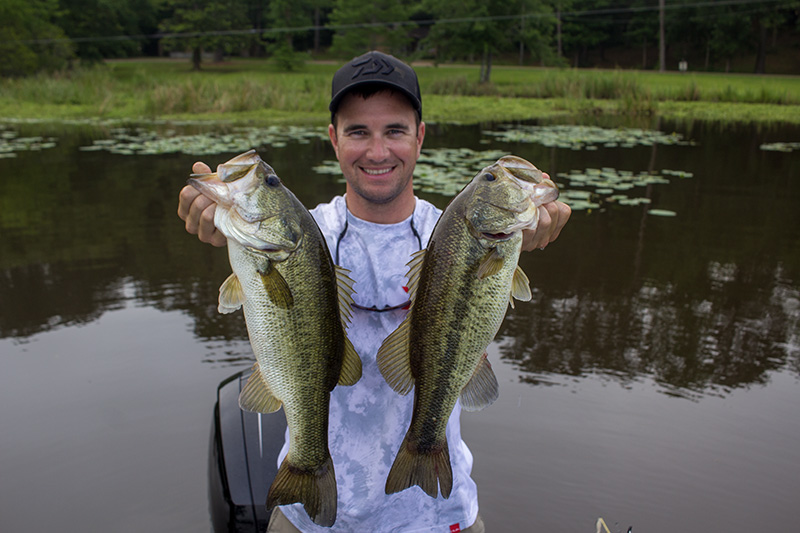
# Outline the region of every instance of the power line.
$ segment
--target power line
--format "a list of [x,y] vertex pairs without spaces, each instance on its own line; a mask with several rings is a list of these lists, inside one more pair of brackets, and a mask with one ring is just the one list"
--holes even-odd
[[[107,36],[16,40],[0,42],[17,42],[25,44],[50,44],[60,42],[71,42],[75,43],[113,41],[126,41],[156,39],[186,39],[200,37],[225,36],[266,35],[293,33],[322,30],[333,31],[355,29],[412,26],[432,26],[436,24],[451,24],[477,22],[536,19],[553,17],[554,13],[522,13],[524,14],[440,19],[411,20],[388,22],[358,23],[319,26],[319,25],[277,28],[207,31],[175,33],[171,32],[162,32],[151,34]],[[714,1],[710,0],[701,2],[666,5],[664,10],[673,10],[689,8],[718,7],[764,4],[772,4],[783,1],[788,6],[796,3],[796,0],[728,0]],[[561,12],[559,16],[573,18],[654,11],[658,11],[659,6],[633,6],[590,10]]]

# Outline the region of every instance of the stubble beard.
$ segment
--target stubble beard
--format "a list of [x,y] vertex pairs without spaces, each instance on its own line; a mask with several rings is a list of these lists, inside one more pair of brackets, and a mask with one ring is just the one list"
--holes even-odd
[[383,193],[369,191],[365,188],[360,187],[356,180],[350,180],[349,183],[350,187],[354,193],[371,204],[376,205],[386,205],[391,203],[402,194],[412,179],[412,175],[411,174],[395,187],[390,190]]

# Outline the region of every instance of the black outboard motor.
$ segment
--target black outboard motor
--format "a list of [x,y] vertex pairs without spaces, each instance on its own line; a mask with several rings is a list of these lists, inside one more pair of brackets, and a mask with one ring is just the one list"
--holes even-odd
[[217,401],[214,409],[209,450],[209,503],[212,526],[215,533],[262,532],[266,530],[270,515],[265,506],[267,493],[277,471],[277,458],[284,441],[286,421],[282,411],[266,414],[241,411],[238,404],[238,396],[251,372],[247,370],[237,373],[221,382],[217,390]]

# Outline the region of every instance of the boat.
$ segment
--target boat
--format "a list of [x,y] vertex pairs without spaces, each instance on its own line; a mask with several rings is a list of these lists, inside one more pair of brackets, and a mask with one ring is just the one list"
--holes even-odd
[[277,458],[285,440],[286,422],[283,410],[267,414],[249,412],[239,409],[238,396],[251,372],[249,368],[228,377],[218,385],[209,442],[208,493],[211,522],[215,533],[265,532],[270,516],[265,503],[268,490],[277,472]]

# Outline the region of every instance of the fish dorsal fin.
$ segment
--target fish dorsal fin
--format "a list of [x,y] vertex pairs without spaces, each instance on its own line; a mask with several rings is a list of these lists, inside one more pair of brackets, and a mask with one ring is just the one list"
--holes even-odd
[[345,342],[343,362],[338,382],[338,385],[350,386],[358,382],[362,374],[362,365],[361,360],[351,342],[345,333]]
[[530,301],[532,297],[529,280],[523,270],[518,265],[512,278],[511,296],[516,299],[522,301]]
[[223,283],[219,288],[218,313],[227,314],[236,311],[242,306],[246,298],[240,282],[235,273],[232,273]]
[[354,281],[348,275],[350,271],[334,264],[335,275],[337,285],[338,303],[341,320],[344,327],[350,322],[352,315],[352,309],[354,289],[353,288]]
[[408,394],[414,386],[414,378],[411,371],[409,338],[410,332],[410,319],[412,311],[411,310],[405,319],[396,330],[389,335],[383,342],[376,356],[379,370],[387,383],[393,390],[402,395]]
[[239,395],[239,405],[241,409],[252,412],[269,413],[279,410],[282,404],[274,395],[270,388],[264,380],[257,362],[255,362],[252,373]]
[[272,303],[278,307],[284,309],[289,309],[294,305],[293,296],[290,288],[285,280],[278,270],[273,266],[271,261],[265,261],[265,265],[258,269],[264,287]]
[[409,300],[413,302],[419,283],[423,263],[428,251],[427,249],[423,249],[411,255],[411,260],[406,264],[409,268],[407,275],[408,281],[408,288]]
[[344,336],[345,343],[342,369],[339,377],[338,384],[347,386],[356,384],[362,375],[362,364],[360,358],[348,337],[347,338],[346,327],[351,320],[354,289],[353,288],[354,281],[349,276],[349,270],[334,264],[335,275],[337,284],[338,303]]
[[498,251],[496,247],[495,247],[486,253],[478,268],[477,275],[478,279],[484,279],[497,273],[501,270],[505,263],[505,259]]
[[497,380],[485,353],[484,352],[470,380],[462,390],[460,397],[462,407],[468,411],[478,411],[492,404],[499,397],[499,388]]

